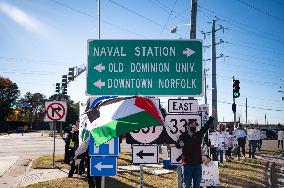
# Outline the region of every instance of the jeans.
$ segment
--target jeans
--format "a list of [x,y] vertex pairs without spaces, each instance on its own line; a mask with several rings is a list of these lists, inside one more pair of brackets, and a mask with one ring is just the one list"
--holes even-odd
[[283,140],[278,140],[278,148],[280,148],[280,142],[283,150]]
[[254,157],[255,155],[257,144],[258,141],[256,140],[250,140],[249,143],[249,157]]
[[240,146],[240,144],[237,148],[237,155],[239,159],[241,157],[241,153],[240,151],[242,148],[242,153],[244,158],[245,156],[245,146]]
[[217,148],[210,148],[210,150],[212,157],[212,161],[218,161],[218,157]]
[[185,188],[190,188],[192,180],[193,180],[193,188],[200,188],[200,184],[202,177],[202,168],[201,164],[199,165],[182,166],[184,167],[182,168],[183,174],[183,179],[185,184]]
[[224,163],[224,158],[223,160],[224,156],[223,158],[224,154],[223,156],[224,151],[222,150],[217,149],[217,153],[220,158],[219,159],[220,163],[224,164],[222,163]]

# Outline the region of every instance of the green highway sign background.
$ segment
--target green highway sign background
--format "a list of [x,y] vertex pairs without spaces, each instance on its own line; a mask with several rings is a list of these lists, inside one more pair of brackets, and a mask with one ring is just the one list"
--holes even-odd
[[88,40],[88,47],[87,85],[86,94],[98,96],[107,95],[140,95],[163,96],[203,96],[203,74],[202,51],[202,42],[198,40]]

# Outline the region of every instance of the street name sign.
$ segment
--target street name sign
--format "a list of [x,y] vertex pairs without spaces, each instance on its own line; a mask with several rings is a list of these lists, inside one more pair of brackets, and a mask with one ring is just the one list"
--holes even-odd
[[171,113],[197,113],[198,107],[198,101],[195,99],[169,99],[168,102],[168,112]]
[[155,96],[193,96],[191,97],[203,96],[203,74],[202,51],[202,42],[199,40],[88,40],[88,55],[87,78],[87,88],[86,93],[90,95],[100,96],[105,95],[138,95],[136,94]]
[[119,139],[117,137],[109,141],[108,142],[97,147],[95,147],[94,141],[92,136],[90,136],[89,145],[89,155],[92,156],[118,156],[119,154]]
[[155,164],[159,163],[158,156],[158,145],[132,145],[132,163],[135,164]]
[[116,176],[117,170],[117,158],[115,157],[99,157],[95,156],[97,157],[91,157],[90,160],[90,176]]
[[67,112],[67,108],[66,101],[48,101],[50,102],[45,102],[45,114],[44,121],[65,121]]
[[171,146],[170,149],[170,163],[173,164],[182,164],[182,149],[179,149],[174,146]]

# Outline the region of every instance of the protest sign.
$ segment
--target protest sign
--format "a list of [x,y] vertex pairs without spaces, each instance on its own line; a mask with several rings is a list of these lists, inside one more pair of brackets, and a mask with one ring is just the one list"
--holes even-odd
[[229,144],[231,147],[235,147],[238,146],[238,143],[236,135],[229,135]]
[[230,143],[229,142],[229,132],[221,131],[223,132],[215,132],[209,133],[209,138],[211,142],[211,146],[212,144],[215,148],[216,147],[221,150],[225,150],[228,149]]
[[202,187],[205,186],[216,186],[220,185],[219,176],[218,161],[211,161],[207,164],[202,164],[202,178],[200,186]]
[[278,140],[284,140],[284,131],[278,131]]
[[237,136],[235,137],[238,138],[246,137],[246,133],[245,130],[237,130],[233,133]]
[[260,131],[260,139],[266,139],[267,138],[266,133],[266,131]]
[[260,130],[254,129],[247,129],[247,139],[250,140],[260,140]]

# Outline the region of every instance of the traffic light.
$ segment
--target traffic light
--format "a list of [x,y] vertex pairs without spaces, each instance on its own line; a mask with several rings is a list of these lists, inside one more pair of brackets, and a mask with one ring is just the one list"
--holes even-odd
[[62,92],[63,95],[67,95],[67,87],[63,87]]
[[74,75],[75,77],[74,72],[74,67],[70,68],[69,67],[68,77],[68,81],[73,81],[74,79]]
[[60,83],[56,83],[56,88],[55,92],[60,93]]
[[239,83],[240,83],[239,80],[233,80],[233,98],[237,98],[240,97],[239,88],[240,90]]
[[67,75],[63,75],[62,78],[62,94],[66,95],[67,93]]

